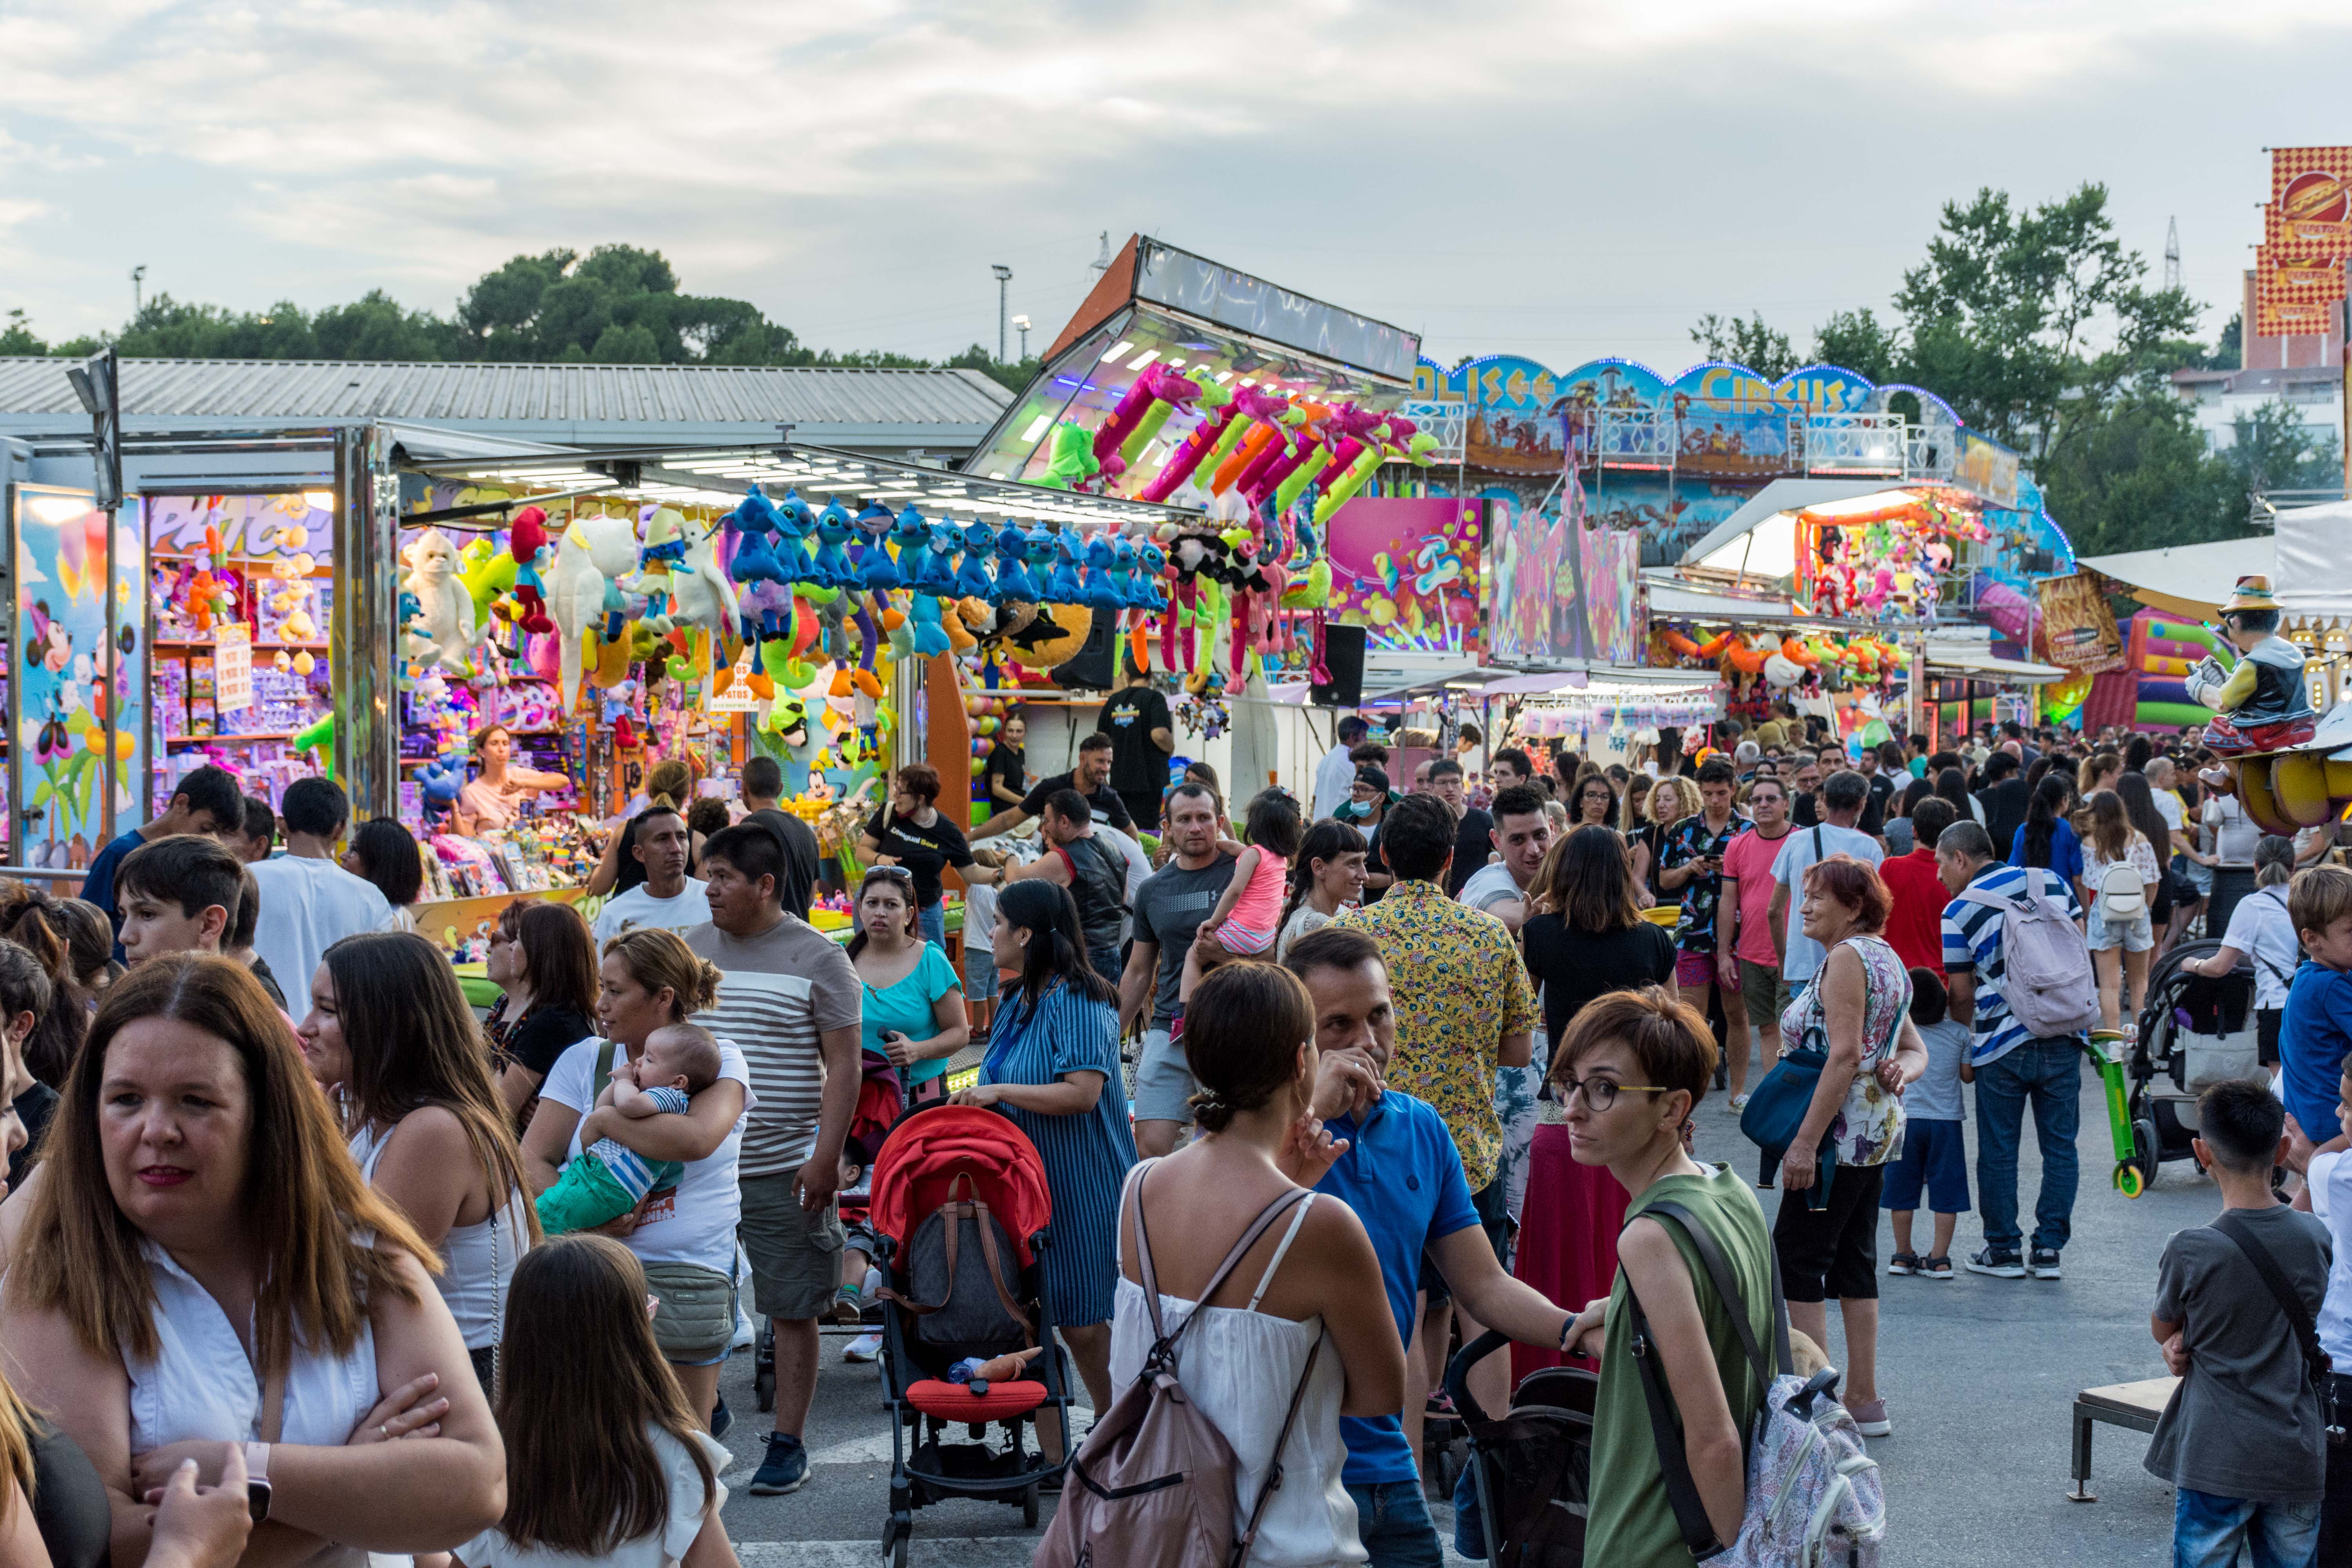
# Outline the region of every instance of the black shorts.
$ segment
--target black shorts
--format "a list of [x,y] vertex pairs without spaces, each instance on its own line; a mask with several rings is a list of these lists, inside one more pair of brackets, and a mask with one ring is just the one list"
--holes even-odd
[[[1503,1182],[1498,1178],[1473,1194],[1473,1205],[1497,1259],[1507,1271],[1509,1260],[1509,1223]],[[1450,1289],[1433,1258],[1425,1250],[1420,1268],[1420,1289],[1427,1293],[1427,1309],[1433,1310],[1451,1301]]]
[[2277,1067],[2280,1061],[2279,1044],[2284,1008],[2258,1008],[2255,1015],[2257,1024],[2259,1065],[2267,1068]]
[[1875,1250],[1884,1166],[1835,1168],[1826,1205],[1817,1210],[1809,1206],[1807,1194],[1784,1190],[1772,1233],[1780,1265],[1785,1300],[1793,1302],[1821,1302],[1826,1299],[1876,1300],[1879,1294]]

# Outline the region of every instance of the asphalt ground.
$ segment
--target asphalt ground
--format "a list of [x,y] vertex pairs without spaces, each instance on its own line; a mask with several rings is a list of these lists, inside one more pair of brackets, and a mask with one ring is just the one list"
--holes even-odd
[[[2207,1221],[2219,1207],[2216,1188],[2188,1162],[2168,1164],[2146,1195],[2126,1201],[2111,1187],[2112,1145],[2097,1079],[2085,1069],[2078,1143],[2084,1175],[2063,1280],[2003,1280],[1961,1273],[1953,1283],[1883,1276],[1880,1369],[1895,1434],[1870,1443],[1887,1488],[1892,1531],[1887,1560],[1916,1568],[1964,1568],[2020,1563],[2111,1565],[2164,1561],[2171,1536],[2172,1490],[2142,1468],[2147,1437],[2113,1426],[2095,1428],[2092,1503],[2070,1502],[2072,1400],[2081,1389],[2161,1375],[2164,1369],[2147,1326],[2159,1254],[2171,1231]],[[746,1563],[761,1568],[824,1568],[873,1562],[887,1509],[890,1448],[877,1367],[842,1363],[845,1336],[828,1335],[808,1435],[813,1475],[801,1492],[777,1499],[752,1498],[745,1490],[770,1423],[752,1407],[752,1356],[740,1352],[728,1364],[721,1385],[738,1419],[725,1442],[737,1457],[724,1517]],[[918,1512],[913,1562],[974,1568],[1028,1563],[1035,1538],[1012,1507],[955,1500]],[[1752,1172],[1755,1157],[1720,1094],[1699,1108],[1699,1155]],[[2021,1158],[2021,1205],[2028,1228],[2042,1162],[2030,1135]],[[1956,1260],[1981,1244],[1976,1215],[1962,1215],[1953,1250]],[[1831,1312],[1832,1359],[1843,1356],[1837,1313]],[[1881,1267],[1893,1247],[1881,1226]],[[1450,1534],[1450,1510],[1438,1507],[1442,1532]],[[1968,1128],[1973,1187],[1975,1131]]]

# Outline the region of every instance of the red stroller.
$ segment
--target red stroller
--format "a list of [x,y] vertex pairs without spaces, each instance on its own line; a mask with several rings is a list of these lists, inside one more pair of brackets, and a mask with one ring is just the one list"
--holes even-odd
[[[1037,1523],[1040,1482],[1059,1477],[1072,1449],[1068,1375],[1041,1288],[1038,1255],[1047,1247],[1051,1207],[1042,1160],[1033,1143],[1004,1116],[974,1107],[939,1105],[908,1113],[884,1142],[875,1161],[870,1215],[889,1283],[883,1311],[882,1380],[892,1419],[893,1454],[889,1509],[881,1547],[898,1568],[907,1563],[914,1510],[949,1496],[994,1500],[1021,1507],[1025,1526]],[[948,1380],[952,1367],[967,1358],[989,1359],[1041,1345],[1046,1348],[1020,1378],[985,1385]],[[1054,1464],[1024,1447],[1024,1427],[1052,1411],[1066,1461]],[[946,1440],[958,1425],[966,1428],[969,1441]]]

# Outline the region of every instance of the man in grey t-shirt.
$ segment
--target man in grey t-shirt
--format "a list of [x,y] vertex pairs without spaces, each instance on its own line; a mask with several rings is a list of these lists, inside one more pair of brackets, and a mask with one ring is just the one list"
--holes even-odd
[[1219,823],[1214,795],[1203,786],[1186,783],[1172,793],[1167,807],[1171,859],[1144,882],[1133,900],[1133,940],[1120,982],[1121,1031],[1150,1009],[1132,1099],[1138,1150],[1149,1158],[1171,1153],[1184,1127],[1193,1120],[1189,1101],[1198,1086],[1171,1034],[1185,962],[1199,924],[1213,910],[1232,879],[1237,862],[1218,849]]
[[1875,868],[1885,857],[1878,840],[1855,827],[1869,796],[1869,783],[1860,773],[1846,769],[1832,774],[1820,790],[1822,821],[1813,826],[1788,834],[1772,869],[1778,885],[1771,908],[1771,930],[1780,943],[1782,981],[1790,995],[1813,977],[1826,955],[1822,945],[1803,934],[1799,911],[1802,901],[1803,874],[1815,863],[1843,853]]

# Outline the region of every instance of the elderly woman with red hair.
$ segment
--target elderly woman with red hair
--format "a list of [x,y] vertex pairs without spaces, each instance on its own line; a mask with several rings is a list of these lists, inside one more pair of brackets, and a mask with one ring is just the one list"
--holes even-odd
[[[1826,1345],[1826,1296],[1840,1300],[1846,1345],[1845,1403],[1866,1436],[1884,1436],[1891,1429],[1874,1381],[1878,1294],[1875,1245],[1884,1169],[1901,1151],[1904,1124],[1901,1093],[1927,1067],[1926,1048],[1908,1016],[1912,987],[1906,967],[1882,933],[1892,899],[1874,868],[1841,853],[1806,869],[1800,909],[1803,932],[1828,951],[1816,976],[1780,1016],[1782,1056],[1808,1049],[1825,1057],[1806,1117],[1782,1161],[1783,1194],[1773,1233],[1792,1326]],[[1822,1153],[1834,1152],[1823,1194]]]

